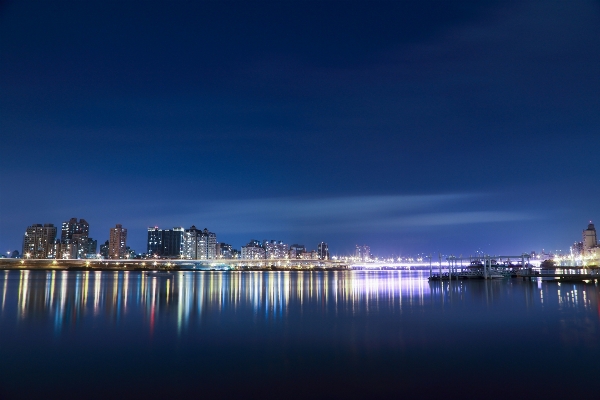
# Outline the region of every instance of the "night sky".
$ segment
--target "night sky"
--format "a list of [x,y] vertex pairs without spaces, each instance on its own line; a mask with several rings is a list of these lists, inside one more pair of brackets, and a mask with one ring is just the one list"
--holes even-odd
[[90,235],[101,243],[108,239],[109,228],[120,222],[129,232],[128,245],[145,253],[146,228],[195,225],[216,232],[218,240],[239,247],[252,239],[273,239],[315,247],[319,241],[328,241],[332,254],[350,254],[356,244],[368,244],[375,255],[430,253],[474,254],[477,249],[491,254],[568,249],[591,219],[600,221],[600,1],[417,1],[381,2],[328,1],[225,2],[87,1],[11,1],[0,3],[0,129],[2,140],[0,163],[0,251],[21,250],[23,232],[33,223],[60,223],[74,216],[90,222]]

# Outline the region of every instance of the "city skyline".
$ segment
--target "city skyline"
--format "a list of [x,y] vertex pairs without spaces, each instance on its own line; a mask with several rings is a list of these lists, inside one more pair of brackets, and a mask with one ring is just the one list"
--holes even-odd
[[[127,229],[119,224],[109,230],[109,239],[97,250],[97,241],[89,237],[90,225],[86,220],[73,217],[62,223],[61,238],[57,238],[58,229],[51,223],[29,225],[25,231],[22,244],[22,253],[17,255],[22,258],[47,259],[91,259],[102,258],[109,259],[144,258],[164,258],[191,260],[236,259],[306,259],[325,260],[341,258],[354,258],[361,261],[391,259],[425,258],[433,256],[435,252],[374,254],[368,244],[356,244],[352,252],[329,252],[329,245],[325,242],[319,242],[315,249],[308,248],[303,244],[290,244],[280,240],[267,239],[261,240],[251,239],[247,244],[237,247],[217,239],[217,235],[206,228],[198,230],[194,224],[190,228],[178,227],[161,229],[157,226],[147,228],[147,237],[144,249],[137,251],[127,245]],[[593,221],[589,221],[587,228],[582,230],[581,241],[576,241],[564,248],[568,250],[534,249],[520,254],[541,255],[546,259],[556,256],[585,257],[596,260],[600,254],[600,246]],[[466,253],[470,256],[492,255],[500,253],[477,251]],[[6,256],[15,258],[15,250],[8,250]]]
[[594,1],[444,2],[397,2],[185,2],[139,1],[111,2],[3,2],[0,6],[0,122],[3,134],[3,155],[0,159],[0,247],[3,252],[20,248],[23,229],[31,224],[64,221],[65,216],[82,215],[93,227],[90,234],[100,245],[117,222],[128,228],[128,247],[142,250],[147,226],[206,226],[237,247],[253,237],[278,239],[288,243],[328,243],[329,248],[348,255],[356,244],[368,244],[374,254],[459,253],[482,252],[515,253],[544,249],[567,251],[581,225],[600,216],[598,173],[600,165],[600,79],[600,4]]

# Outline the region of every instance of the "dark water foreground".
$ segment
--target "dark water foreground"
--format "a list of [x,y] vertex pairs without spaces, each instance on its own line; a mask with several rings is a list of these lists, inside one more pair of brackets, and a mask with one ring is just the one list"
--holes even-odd
[[600,291],[596,284],[527,282],[517,280],[428,283],[426,275],[401,271],[275,272],[179,272],[172,274],[129,272],[0,271],[0,398],[255,398],[526,398],[598,398],[600,377]]

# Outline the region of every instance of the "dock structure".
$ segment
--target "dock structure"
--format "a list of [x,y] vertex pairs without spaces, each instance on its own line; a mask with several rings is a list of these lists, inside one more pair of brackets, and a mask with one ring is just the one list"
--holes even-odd
[[532,268],[526,268],[517,272],[517,277],[521,278],[524,280],[543,279],[551,281],[553,280],[558,282],[565,281],[577,282],[580,281],[600,281],[600,268],[596,267],[568,266],[557,266],[559,267],[541,268],[534,269]]
[[[600,268],[596,267],[568,266],[534,267],[529,263],[531,256],[524,253],[518,256],[512,255],[508,256],[502,255],[493,256],[487,255],[479,257],[460,257],[450,256],[446,258],[447,265],[443,269],[441,257],[439,263],[439,273],[434,273],[430,260],[430,281],[444,281],[474,279],[485,279],[521,278],[525,280],[534,280],[541,279],[558,282],[600,282]],[[470,261],[466,267],[463,261]],[[518,261],[514,265],[512,261]]]
[[[476,257],[471,256],[467,257],[457,257],[452,255],[446,258],[447,266],[446,268],[447,272],[443,273],[441,254],[439,257],[439,273],[434,275],[430,257],[430,275],[429,280],[446,280],[469,279],[495,279],[502,278],[513,275],[518,270],[525,268],[529,263],[531,256],[526,253],[519,255],[487,255]],[[512,264],[513,260],[520,261],[520,264]],[[469,261],[468,266],[463,264],[464,261]]]

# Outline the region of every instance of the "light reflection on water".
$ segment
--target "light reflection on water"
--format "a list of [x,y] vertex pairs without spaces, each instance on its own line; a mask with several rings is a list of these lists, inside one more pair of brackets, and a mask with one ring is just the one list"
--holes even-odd
[[320,305],[314,311],[328,313],[333,308],[341,307],[346,311],[368,313],[380,307],[401,310],[403,306],[422,306],[431,299],[431,289],[424,273],[405,274],[397,272],[381,273],[346,272],[178,272],[171,274],[132,272],[104,272],[24,271],[4,271],[2,277],[2,310],[4,314],[7,299],[15,299],[18,320],[48,316],[56,322],[58,328],[67,321],[74,322],[89,315],[96,316],[103,314],[114,315],[117,320],[131,309],[150,315],[150,322],[162,311],[175,310],[179,324],[186,324],[190,316],[210,310],[252,309],[254,313],[260,313],[269,318],[283,318],[293,306],[301,310],[315,304]]
[[[194,397],[213,388],[215,398],[257,397],[257,393],[270,393],[279,386],[279,397],[339,397],[390,398],[416,389],[421,397],[439,398],[440,390],[449,398],[464,398],[464,391],[472,390],[473,398],[484,391],[506,398],[513,395],[514,385],[506,385],[506,378],[518,377],[534,384],[519,387],[520,396],[587,397],[596,392],[593,385],[566,386],[552,377],[558,373],[566,380],[592,381],[600,352],[600,300],[598,284],[533,282],[511,279],[499,281],[428,282],[426,273],[401,271],[274,272],[178,272],[171,274],[132,272],[1,271],[0,276],[0,359],[11,361],[0,364],[0,398],[44,398],[49,389],[63,398],[166,397]],[[472,376],[478,377],[455,393],[445,390]]]
[[189,325],[190,318],[213,312],[250,311],[267,319],[283,319],[291,312],[305,313],[363,315],[422,311],[430,308],[443,310],[445,306],[481,307],[505,304],[524,309],[544,309],[592,311],[597,318],[600,314],[598,288],[597,284],[538,282],[523,282],[517,279],[500,281],[480,281],[429,283],[424,272],[379,271],[375,272],[353,271],[315,272],[177,272],[170,274],[135,272],[104,272],[30,271],[2,271],[1,279],[2,317],[16,312],[17,320],[50,318],[58,331],[66,324],[75,324],[79,319],[102,317],[117,324],[125,315],[134,314],[144,315],[150,331],[163,312],[174,316],[179,332]]

